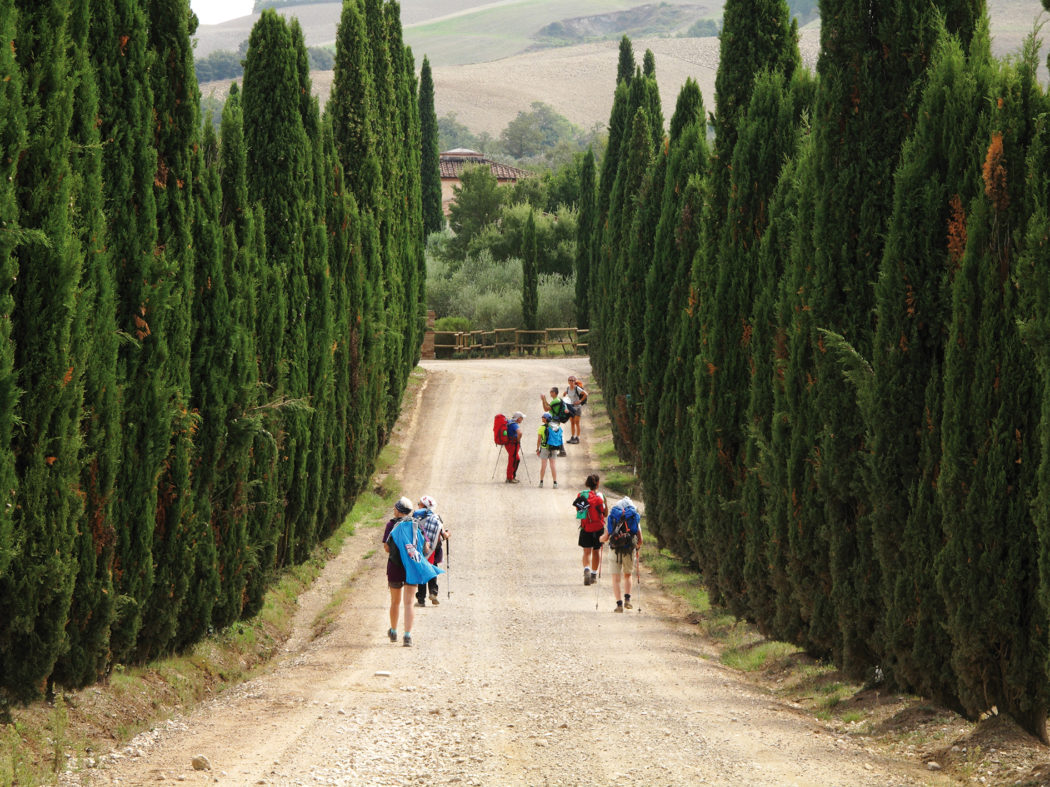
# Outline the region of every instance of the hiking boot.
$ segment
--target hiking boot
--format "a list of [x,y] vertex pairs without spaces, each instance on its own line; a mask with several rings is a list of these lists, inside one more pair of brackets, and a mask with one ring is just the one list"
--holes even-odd
[[424,607],[426,606],[425,601],[426,600],[418,600],[414,603],[416,607]]
[[391,642],[396,642],[398,637],[397,633],[395,629],[388,629],[388,636]]
[[406,632],[403,637],[403,647],[412,647],[412,637],[410,633]]
[[515,484],[521,483],[518,479],[514,478],[510,478],[506,480],[506,483]]
[[630,601],[625,600],[623,605],[625,609],[633,609],[633,607]]
[[435,594],[430,594],[429,599],[432,605],[437,606],[435,605],[439,605],[439,599],[437,595]]
[[544,483],[545,482],[541,479],[538,484],[539,487],[543,487]]
[[558,488],[558,484],[555,480],[553,483],[553,488]]
[[618,613],[623,613],[624,609],[623,605],[618,604],[617,605],[614,609],[613,612]]
[[584,585],[587,586],[591,584],[592,580],[592,576],[588,569],[584,569]]
[[563,457],[567,456],[567,455],[564,449],[563,449],[559,451],[558,455],[559,457]]

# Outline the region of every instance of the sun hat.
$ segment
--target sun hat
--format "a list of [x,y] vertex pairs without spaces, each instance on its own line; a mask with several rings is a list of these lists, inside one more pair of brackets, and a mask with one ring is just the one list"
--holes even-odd
[[629,497],[623,496],[617,505],[621,505],[625,507],[629,506],[634,507],[633,501]]
[[399,512],[405,514],[411,513],[412,509],[412,504],[411,500],[403,496],[395,504],[395,509]]
[[541,417],[543,421],[547,421],[551,420],[552,416],[549,412],[544,412]]
[[525,419],[525,415],[520,411],[515,411],[512,416],[512,420],[516,420],[520,419],[523,420]]
[[436,502],[430,495],[425,495],[420,498],[419,502],[421,506],[427,509],[432,509],[436,507]]

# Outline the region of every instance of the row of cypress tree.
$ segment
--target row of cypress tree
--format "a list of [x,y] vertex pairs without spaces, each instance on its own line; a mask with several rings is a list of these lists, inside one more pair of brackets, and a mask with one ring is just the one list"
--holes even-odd
[[420,100],[434,128],[433,96],[418,96],[412,53],[404,46],[397,2],[346,0],[338,33],[335,85],[323,117],[310,88],[308,57],[300,26],[264,11],[251,33],[242,88],[232,87],[217,137],[210,122],[202,127],[191,42],[196,23],[187,0],[0,0],[0,447],[0,702],[29,700],[54,685],[79,686],[100,678],[116,663],[167,653],[258,609],[275,570],[300,560],[345,518],[391,428],[422,340],[424,292],[422,180],[428,166],[437,178],[437,154],[422,156]]
[[926,695],[974,717],[995,707],[1045,741],[1049,688],[1047,669],[1050,591],[1050,100],[1038,81],[1035,37],[1018,57],[1003,61],[991,57],[986,9],[980,0],[938,0],[926,4],[820,2],[821,48],[815,75],[800,67],[796,30],[784,0],[727,0],[710,143],[699,90],[691,81],[682,88],[668,134],[663,131],[650,55],[638,69],[628,39],[623,42],[608,144],[593,203],[582,200],[578,268],[580,323],[590,323],[592,362],[615,424],[619,449],[636,460],[645,490],[649,527],[661,544],[695,561],[713,598],[772,637],[790,641],[860,677]]

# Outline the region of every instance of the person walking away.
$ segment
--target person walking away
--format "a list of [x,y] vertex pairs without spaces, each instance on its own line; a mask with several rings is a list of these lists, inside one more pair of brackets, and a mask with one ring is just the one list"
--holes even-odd
[[583,551],[582,562],[584,574],[584,585],[589,585],[596,581],[601,558],[602,538],[607,512],[605,497],[598,491],[599,479],[598,474],[590,474],[585,481],[586,490],[577,497],[586,495],[585,514],[580,523],[578,542]]
[[[549,391],[551,399],[548,401],[545,395],[541,394],[541,400],[544,411],[548,413],[552,416],[552,420],[560,424],[564,423],[570,420],[570,413],[565,403],[559,396],[559,389],[553,386]],[[565,456],[564,443],[558,452],[558,456]]]
[[[614,561],[612,568],[612,587],[616,600],[614,612],[621,613],[626,609],[632,609],[631,598],[632,576],[636,570],[636,554],[642,543],[640,527],[640,515],[630,498],[625,496],[610,509],[604,534],[600,537],[602,542],[608,542],[613,553]],[[621,597],[621,574],[623,578],[623,594]]]
[[390,628],[387,633],[392,643],[397,641],[397,621],[400,608],[404,609],[404,631],[402,642],[405,647],[410,647],[413,641],[411,631],[414,620],[412,599],[417,585],[426,583],[442,570],[426,561],[424,536],[412,516],[412,502],[406,497],[401,497],[395,505],[395,516],[387,523],[383,538],[384,549],[388,555],[387,575],[390,594]]
[[508,461],[506,473],[506,483],[520,483],[516,476],[521,460],[521,451],[520,444],[522,435],[521,424],[526,416],[518,410],[511,417],[507,424],[507,441],[504,447],[508,453]]
[[[448,539],[449,533],[440,516],[435,510],[436,504],[433,498],[427,494],[419,499],[419,509],[413,512],[413,517],[418,520],[419,527],[423,534],[428,562],[434,565],[439,565],[443,560],[443,542]],[[417,607],[425,607],[428,593],[433,606],[439,605],[439,588],[436,575],[425,584],[418,585],[415,595]]]
[[550,465],[553,488],[558,488],[555,461],[559,450],[563,445],[563,432],[560,424],[554,421],[550,413],[544,412],[541,417],[541,424],[537,436],[537,454],[540,458],[541,462],[539,486],[543,486],[546,468],[549,460]]
[[570,444],[578,444],[580,435],[580,421],[583,407],[589,395],[576,376],[569,375],[568,380],[568,385],[561,399],[573,407],[574,413],[570,415],[570,436],[566,442]]
[[382,539],[383,547],[388,556],[387,565],[387,576],[390,595],[390,605],[389,609],[390,625],[388,636],[391,642],[396,642],[398,638],[397,627],[402,599],[404,597],[404,627],[410,644],[411,640],[410,634],[414,616],[411,608],[410,595],[406,591],[405,570],[398,548],[391,549],[389,537],[394,527],[412,513],[411,502],[407,497],[402,497],[394,504],[394,515],[386,524]]

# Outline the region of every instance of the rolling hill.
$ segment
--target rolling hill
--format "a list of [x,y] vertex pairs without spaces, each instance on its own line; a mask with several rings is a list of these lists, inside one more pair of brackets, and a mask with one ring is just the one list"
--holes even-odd
[[[401,2],[405,38],[420,63],[426,53],[434,68],[436,110],[440,116],[450,112],[474,131],[498,134],[515,115],[535,101],[544,101],[581,128],[606,123],[612,101],[619,35],[631,35],[637,57],[648,48],[654,52],[666,119],[670,116],[680,87],[688,76],[699,82],[708,110],[713,109],[714,78],[718,62],[718,39],[673,37],[689,19],[720,18],[721,0],[676,3],[677,13],[667,13],[667,4],[653,5],[653,14],[626,13],[646,4],[628,0],[405,0]],[[1018,51],[1042,9],[1039,0],[988,0],[995,52],[999,56]],[[309,46],[329,46],[334,43],[341,2],[304,4],[282,12],[299,19]],[[218,49],[234,49],[248,37],[256,15],[216,25],[202,25],[197,34],[197,55],[202,56]],[[805,62],[813,68],[819,47],[819,22],[802,27],[800,44]],[[550,48],[550,26],[579,35],[607,36],[607,40]],[[331,88],[332,72],[313,72],[314,90],[324,101]],[[202,94],[223,97],[228,90],[227,83],[202,83]],[[654,32],[650,23],[658,15],[671,29]],[[616,16],[626,29],[612,30],[605,21]]]

